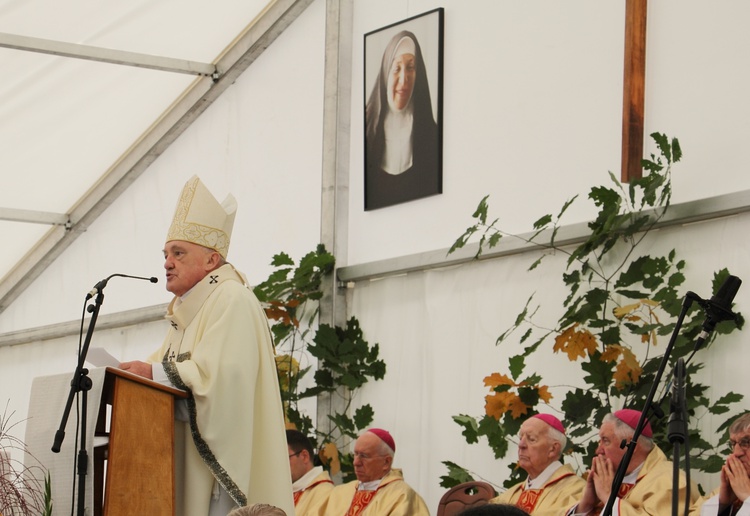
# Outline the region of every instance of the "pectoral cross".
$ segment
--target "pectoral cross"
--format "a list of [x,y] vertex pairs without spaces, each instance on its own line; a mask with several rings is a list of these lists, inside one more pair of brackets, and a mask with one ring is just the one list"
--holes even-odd
[[627,182],[642,177],[641,161],[643,157],[644,117],[646,38],[647,0],[626,0],[626,17],[625,36],[623,100],[622,141],[622,157],[621,182]]

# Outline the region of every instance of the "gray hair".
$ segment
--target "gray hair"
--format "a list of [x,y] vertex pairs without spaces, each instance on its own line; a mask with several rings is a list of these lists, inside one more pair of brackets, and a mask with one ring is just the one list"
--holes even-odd
[[[602,423],[613,423],[615,434],[618,439],[625,440],[632,438],[635,432],[634,429],[611,413],[605,416]],[[651,451],[654,447],[654,443],[652,438],[649,438],[641,434],[638,439],[637,443],[641,445],[646,451]]]
[[735,434],[744,432],[750,429],[750,412],[748,412],[739,417],[733,421],[729,428],[729,434]]
[[394,450],[390,448],[390,446],[381,439],[379,439],[378,450],[379,454],[393,458],[395,454]]
[[226,516],[287,516],[285,511],[273,505],[259,503],[234,509]]
[[563,433],[548,425],[547,426],[547,435],[550,439],[559,443],[560,445],[560,456],[567,445],[567,437]]

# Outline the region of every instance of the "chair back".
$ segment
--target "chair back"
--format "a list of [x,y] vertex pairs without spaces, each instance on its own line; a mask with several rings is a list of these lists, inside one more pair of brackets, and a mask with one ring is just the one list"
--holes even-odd
[[455,516],[466,509],[487,504],[489,500],[496,496],[495,491],[491,484],[481,481],[469,481],[455,486],[447,491],[441,498],[437,510],[437,516]]

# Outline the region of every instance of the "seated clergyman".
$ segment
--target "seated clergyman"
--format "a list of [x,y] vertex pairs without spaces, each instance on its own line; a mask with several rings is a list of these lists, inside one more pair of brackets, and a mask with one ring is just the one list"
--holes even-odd
[[563,513],[580,498],[586,482],[575,474],[571,466],[561,463],[561,456],[567,442],[563,425],[557,417],[547,414],[536,414],[522,424],[519,435],[518,454],[518,466],[528,473],[526,480],[512,487],[489,502],[493,504],[512,504],[535,516],[544,516]]

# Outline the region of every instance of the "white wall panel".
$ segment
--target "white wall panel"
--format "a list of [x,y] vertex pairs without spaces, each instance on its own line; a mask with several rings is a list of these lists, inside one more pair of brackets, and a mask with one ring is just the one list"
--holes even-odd
[[[440,461],[452,460],[500,487],[508,474],[507,465],[516,460],[516,448],[512,444],[506,460],[496,461],[485,442],[468,446],[452,416],[466,414],[478,417],[484,413],[484,378],[494,372],[509,374],[507,358],[522,352],[518,340],[523,332],[495,347],[496,338],[511,326],[532,292],[542,307],[534,319],[541,327],[553,327],[561,314],[565,292],[561,276],[566,256],[547,257],[538,270],[525,272],[536,257],[535,253],[358,283],[352,293],[351,313],[358,317],[369,343],[378,342],[388,370],[383,381],[367,384],[357,402],[371,404],[376,414],[375,424],[391,430],[399,448],[394,463],[403,468],[407,480],[424,496],[433,512],[444,490],[438,484],[447,471]],[[735,238],[750,225],[750,215],[741,215],[713,222],[658,231],[646,241],[640,252],[657,255],[676,248],[678,256],[687,260],[685,291],[690,290],[705,298],[710,297],[713,272],[725,267],[741,278],[750,278],[750,267],[747,263],[748,244]],[[731,390],[747,395],[746,388],[735,380],[744,374],[744,335],[740,332],[727,336],[719,335],[714,345],[695,356],[707,367],[693,379],[712,386],[714,398]],[[554,396],[551,405],[557,410],[570,386],[582,386],[580,368],[569,363],[567,357],[552,353],[552,341],[546,342],[527,364],[526,372],[538,371]],[[714,429],[722,419],[705,415],[701,423],[707,440],[715,439]],[[750,288],[741,288],[735,300],[738,311],[747,310]],[[712,489],[717,479],[703,476],[696,479]],[[669,339],[661,338],[658,354],[662,352]],[[738,405],[750,410],[750,397]],[[642,357],[646,348],[633,350]]]

